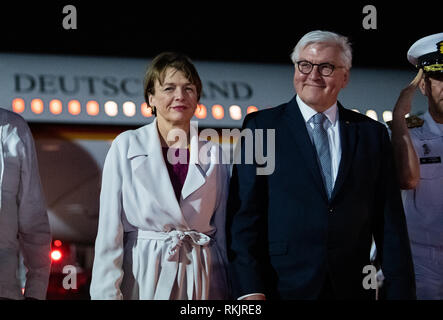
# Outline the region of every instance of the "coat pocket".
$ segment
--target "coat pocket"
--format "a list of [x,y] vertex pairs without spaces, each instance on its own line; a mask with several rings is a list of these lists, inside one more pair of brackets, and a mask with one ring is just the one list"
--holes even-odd
[[269,242],[269,255],[273,256],[280,255],[286,255],[287,253],[287,242],[283,241],[276,241],[274,242]]

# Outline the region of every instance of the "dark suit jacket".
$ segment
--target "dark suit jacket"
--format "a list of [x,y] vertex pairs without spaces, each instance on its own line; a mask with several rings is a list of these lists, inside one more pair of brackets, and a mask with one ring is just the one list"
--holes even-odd
[[[270,299],[314,299],[318,297],[328,274],[337,299],[370,299],[375,297],[375,290],[363,288],[364,266],[369,265],[372,236],[375,240],[385,278],[386,297],[394,299],[415,299],[415,281],[405,218],[399,188],[396,180],[390,141],[386,128],[376,121],[338,105],[339,125],[342,153],[338,174],[330,201],[328,201],[317,160],[315,148],[309,137],[304,120],[294,97],[290,102],[277,107],[249,114],[245,119],[243,128],[264,129],[264,138],[256,142],[263,142],[263,150],[268,150],[266,135],[268,129],[275,129],[275,171],[269,175],[256,175],[257,163],[234,165],[229,195],[227,228],[231,279],[235,298],[250,293],[265,293]],[[242,139],[240,151],[244,156],[245,146]]]

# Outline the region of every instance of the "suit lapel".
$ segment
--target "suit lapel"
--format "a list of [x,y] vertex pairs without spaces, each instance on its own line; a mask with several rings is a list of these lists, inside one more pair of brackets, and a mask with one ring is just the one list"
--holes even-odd
[[346,109],[338,102],[339,122],[340,137],[341,147],[341,158],[338,172],[331,198],[332,199],[338,194],[344,182],[347,175],[352,164],[355,153],[357,143],[358,139],[358,128],[356,122],[352,121],[350,112],[354,112]]
[[[313,145],[307,131],[306,124],[300,110],[295,97],[287,104],[287,113],[288,117],[284,117],[286,125],[292,133],[292,139],[296,144],[303,159],[303,164],[307,167],[311,174],[314,182],[327,202],[327,196],[317,159],[315,147]],[[289,149],[290,145],[287,146]]]

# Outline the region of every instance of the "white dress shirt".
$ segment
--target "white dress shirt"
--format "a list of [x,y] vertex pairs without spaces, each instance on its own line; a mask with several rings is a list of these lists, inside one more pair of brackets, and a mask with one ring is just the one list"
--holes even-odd
[[[323,112],[326,116],[329,121],[326,121],[324,125],[327,132],[328,137],[330,154],[331,158],[331,163],[332,183],[334,187],[338,171],[341,158],[341,145],[339,129],[339,117],[337,103],[335,103],[329,108]],[[312,108],[302,101],[300,97],[297,94],[296,100],[303,117],[304,118],[309,135],[312,142],[312,132],[314,125],[310,119],[318,112]]]

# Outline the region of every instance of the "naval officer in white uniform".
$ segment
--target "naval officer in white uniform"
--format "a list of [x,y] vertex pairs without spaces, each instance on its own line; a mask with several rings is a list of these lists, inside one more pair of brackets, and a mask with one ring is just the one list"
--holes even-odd
[[[393,112],[392,131],[392,138],[401,188],[404,189],[402,193],[413,257],[416,279],[417,299],[443,299],[443,151],[443,32],[422,38],[413,44],[407,54],[408,60],[419,69],[419,73],[409,86],[402,91]],[[411,105],[412,99],[417,86],[428,101],[428,109],[422,118],[417,121],[405,121],[405,115],[411,112]]]

